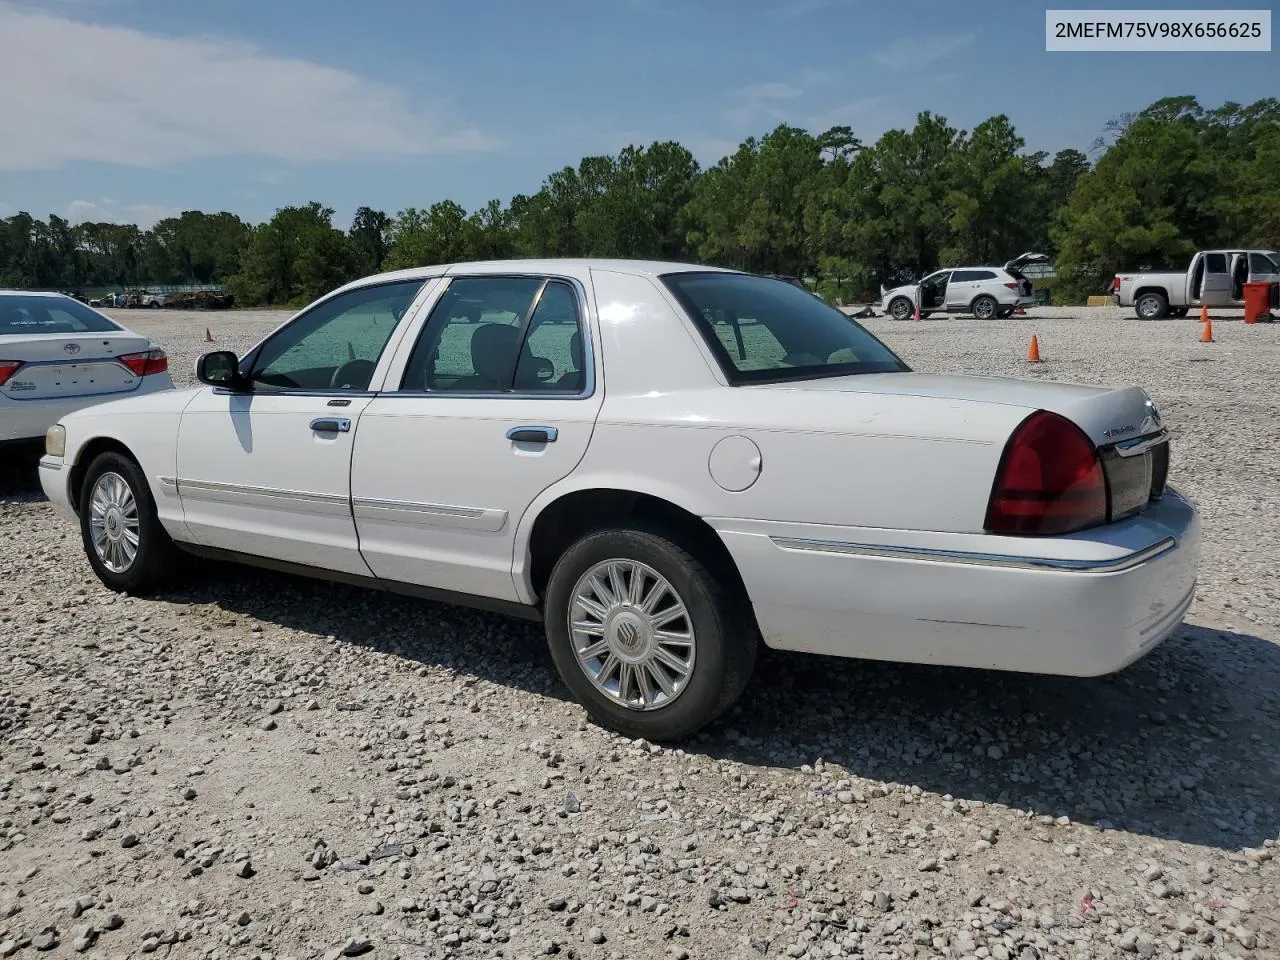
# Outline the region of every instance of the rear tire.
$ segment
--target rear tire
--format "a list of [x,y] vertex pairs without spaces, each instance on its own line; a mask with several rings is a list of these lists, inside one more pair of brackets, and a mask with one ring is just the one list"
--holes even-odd
[[999,310],[999,306],[996,300],[992,297],[988,295],[979,295],[972,303],[970,308],[972,313],[977,319],[984,320],[989,320],[995,318]]
[[79,512],[83,544],[91,566],[104,585],[118,593],[146,594],[165,582],[179,564],[179,552],[159,521],[150,489],[140,468],[134,461],[117,452],[105,452],[96,457],[89,465],[80,495]]
[[1140,320],[1160,320],[1168,314],[1168,300],[1164,295],[1157,292],[1147,292],[1138,297],[1135,303],[1135,312]]
[[553,569],[546,592],[545,619],[549,651],[563,681],[594,721],[630,737],[666,742],[691,736],[736,702],[751,676],[759,637],[749,603],[730,572],[717,569],[680,531],[654,524],[638,523],[586,534],[565,551]]

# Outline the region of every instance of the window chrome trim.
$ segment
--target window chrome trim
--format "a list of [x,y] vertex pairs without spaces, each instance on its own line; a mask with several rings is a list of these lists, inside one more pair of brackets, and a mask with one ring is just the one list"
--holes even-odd
[[[579,317],[577,327],[583,338],[584,370],[585,378],[583,388],[578,392],[530,391],[430,391],[393,389],[387,385],[376,394],[380,398],[402,397],[407,398],[540,400],[556,400],[567,401],[590,399],[596,392],[596,359],[589,301],[585,285],[576,277],[545,272],[475,273],[447,274],[444,284],[436,293],[414,343],[410,345],[400,375],[400,383],[404,382],[413,353],[432,320],[431,314],[455,280],[520,279],[540,279],[544,281],[535,297],[535,311],[548,282],[557,281],[570,285],[577,301]],[[525,318],[526,324],[531,322],[534,310]]]
[[1104,573],[1120,572],[1142,564],[1176,547],[1178,542],[1170,536],[1144,549],[1132,552],[1121,557],[1104,560],[1076,560],[1032,557],[916,547],[903,547],[794,538],[770,537],[771,541],[782,550],[872,557],[876,558],[954,563],[1017,569]]

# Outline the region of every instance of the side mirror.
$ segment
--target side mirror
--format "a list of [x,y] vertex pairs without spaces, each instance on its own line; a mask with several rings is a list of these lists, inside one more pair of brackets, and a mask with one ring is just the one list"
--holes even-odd
[[235,389],[243,385],[239,370],[239,360],[235,353],[230,351],[216,351],[201,355],[196,362],[195,370],[196,378],[201,382],[208,385]]

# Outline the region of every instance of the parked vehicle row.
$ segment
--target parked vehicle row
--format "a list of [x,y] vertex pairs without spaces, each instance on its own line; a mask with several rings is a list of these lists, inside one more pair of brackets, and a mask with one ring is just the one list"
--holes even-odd
[[220,350],[199,358],[199,386],[109,402],[64,415],[48,432],[40,483],[59,513],[79,527],[90,566],[110,589],[144,594],[181,571],[180,555],[216,557],[484,607],[543,621],[551,654],[566,685],[598,721],[631,735],[666,740],[692,734],[735,702],[751,673],[758,645],[830,655],[1071,675],[1111,673],[1145,654],[1177,627],[1193,597],[1200,527],[1194,507],[1166,483],[1170,444],[1157,410],[1142,390],[917,373],[864,328],[790,282],[683,264],[588,259],[459,264],[389,273],[348,284],[300,312],[241,357]]
[[1255,282],[1280,282],[1280,255],[1274,250],[1213,250],[1196,252],[1186,271],[1130,272],[1115,274],[1111,297],[1117,306],[1133,307],[1140,320],[1156,320],[1167,316],[1182,317],[1193,307],[1241,307],[1244,303],[1244,284]]

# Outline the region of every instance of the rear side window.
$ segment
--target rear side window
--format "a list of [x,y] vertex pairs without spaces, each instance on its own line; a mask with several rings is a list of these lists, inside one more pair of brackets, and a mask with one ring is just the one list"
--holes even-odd
[[1227,259],[1225,253],[1211,253],[1206,255],[1206,268],[1209,273],[1223,274],[1227,273]]
[[410,357],[401,386],[402,391],[442,393],[499,393],[578,394],[586,388],[586,366],[581,314],[576,293],[567,282],[536,277],[474,277],[453,279],[431,314]]
[[907,371],[907,366],[873,335],[839,311],[797,288],[755,276],[728,272],[691,272],[666,274],[662,280],[692,320],[732,384],[788,381],[863,373]]
[[13,334],[27,335],[40,334],[71,334],[120,332],[121,328],[102,315],[73,299],[18,295],[0,295],[0,335]]
[[983,281],[996,279],[996,274],[994,271],[986,270],[978,270],[976,271],[971,271],[970,279],[974,281]]

